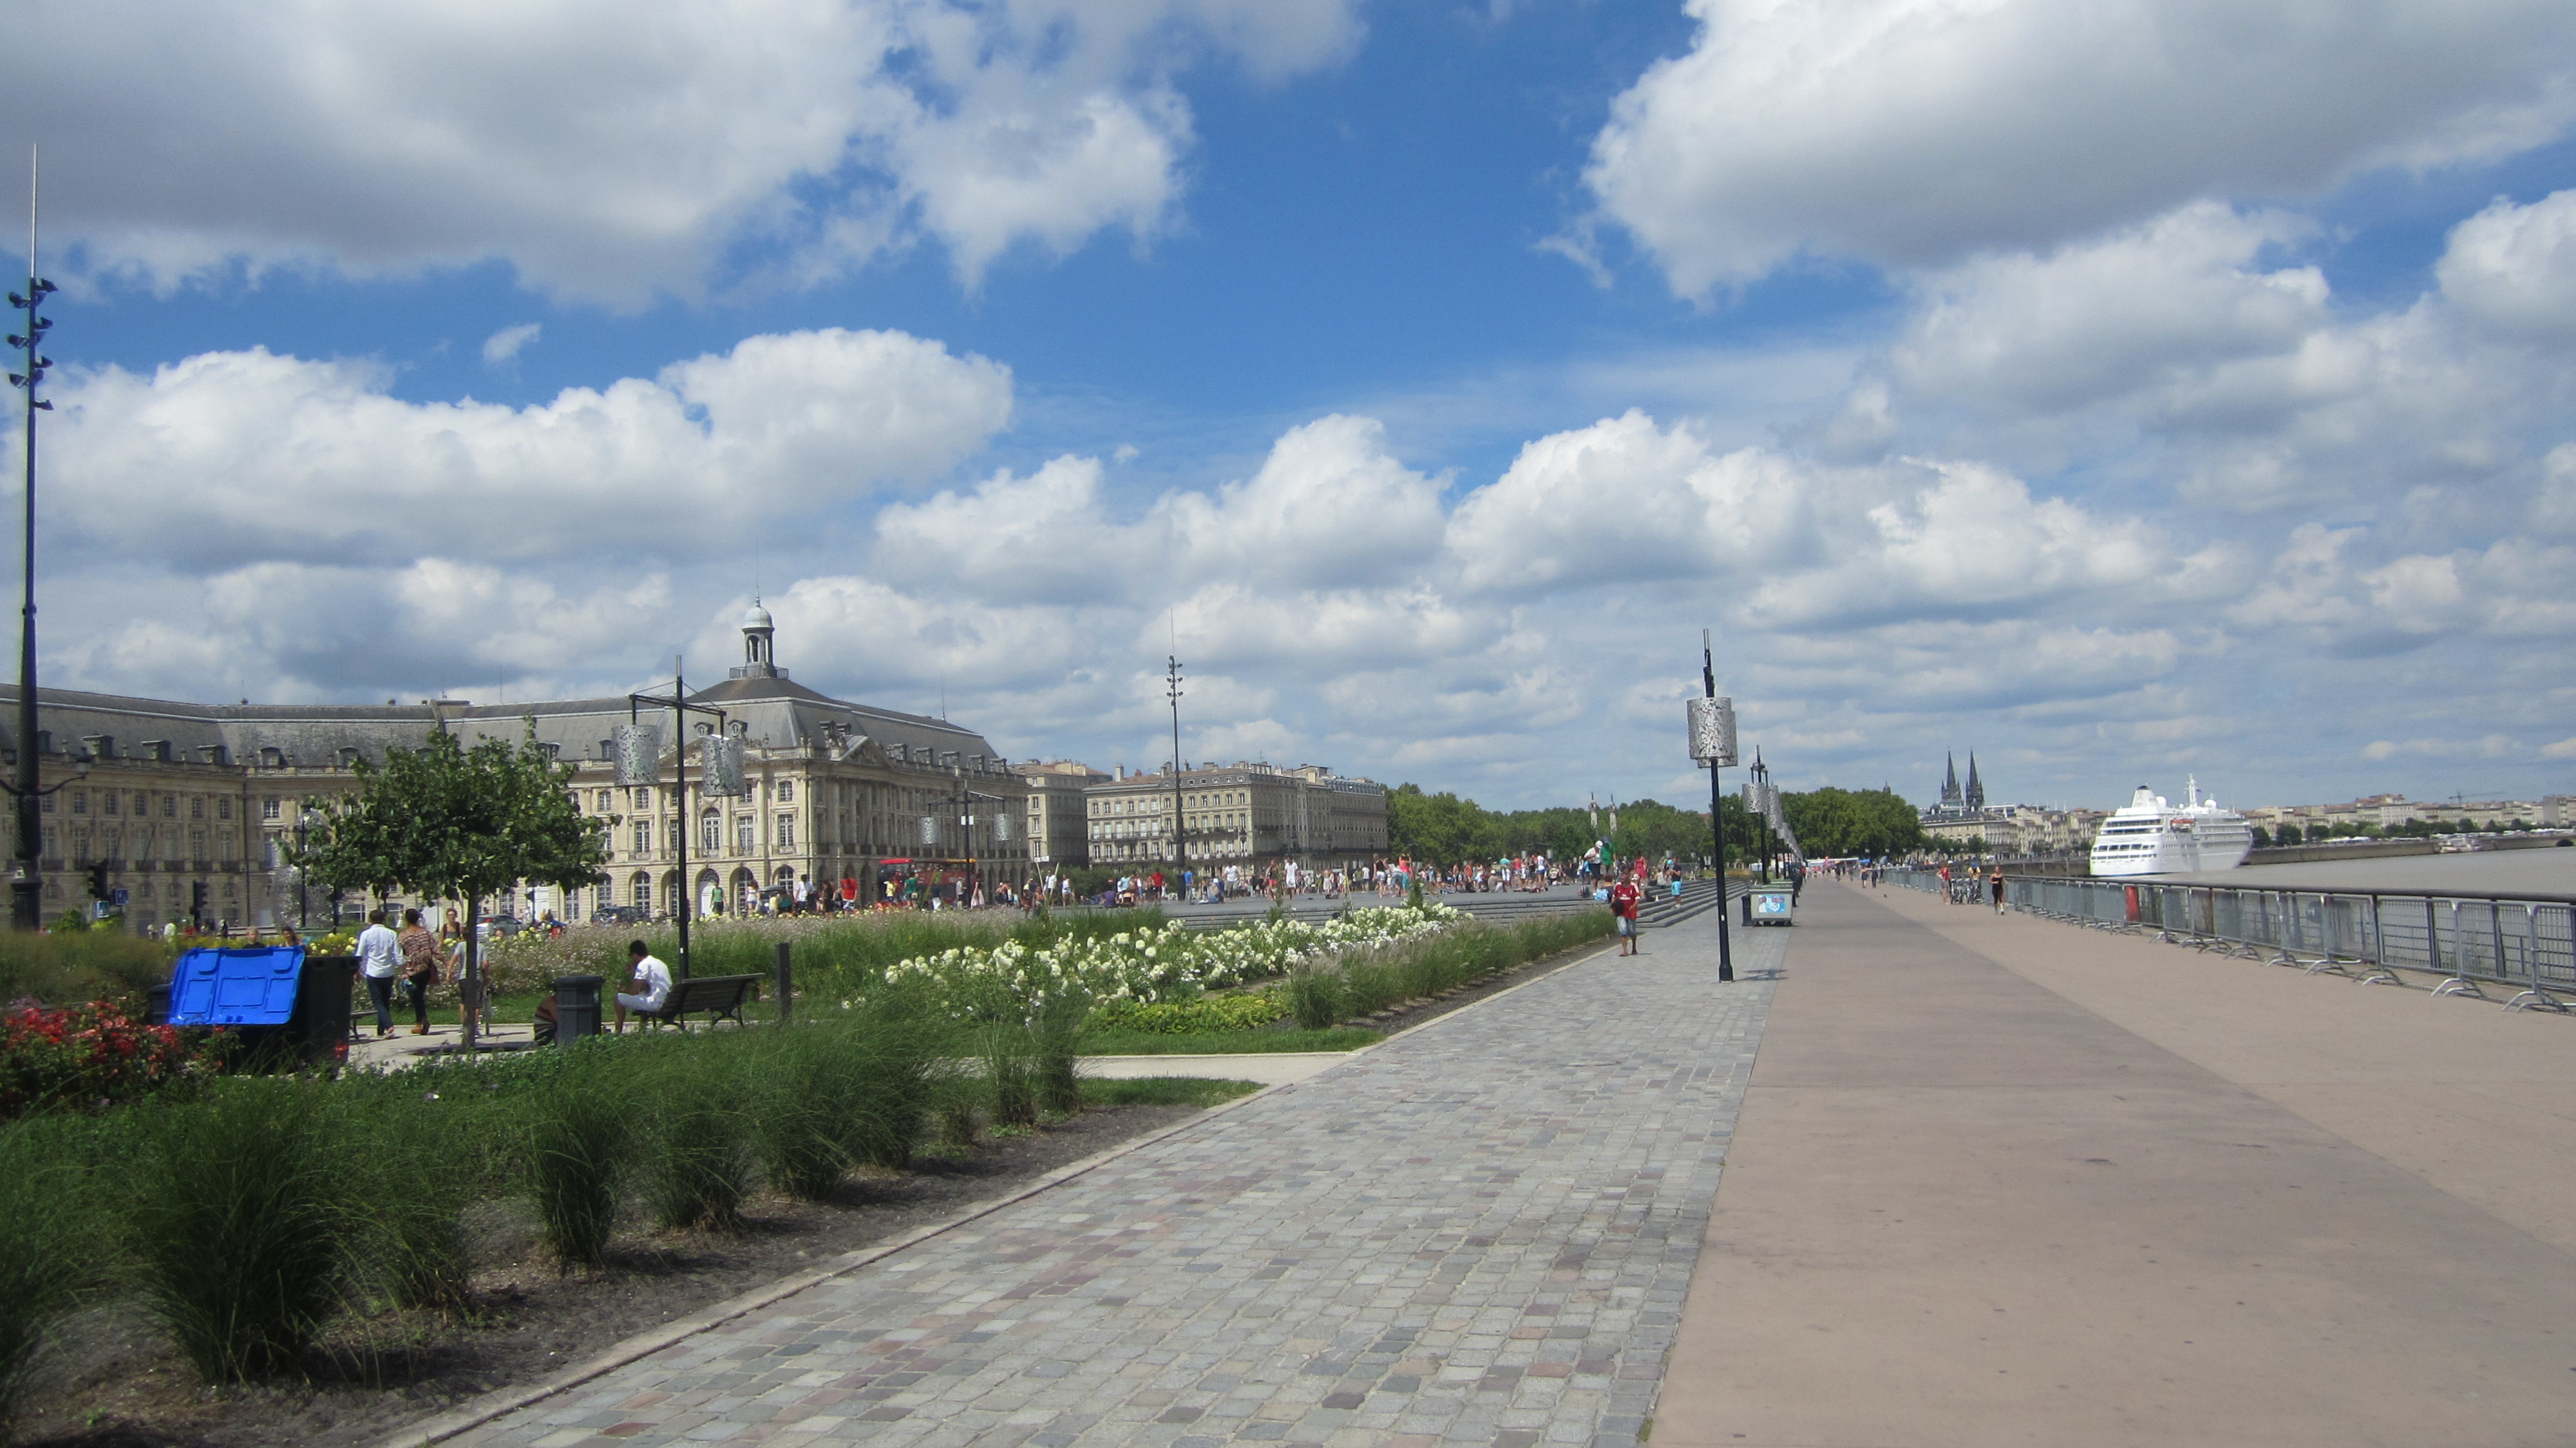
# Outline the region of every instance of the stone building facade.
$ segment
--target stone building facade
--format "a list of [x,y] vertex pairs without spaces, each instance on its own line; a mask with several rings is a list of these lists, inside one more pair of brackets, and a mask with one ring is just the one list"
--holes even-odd
[[1027,762],[1014,768],[1027,785],[1027,838],[1033,862],[1047,870],[1078,868],[1090,863],[1088,818],[1084,792],[1094,784],[1109,781],[1112,775],[1073,761]]
[[1085,790],[1091,862],[1102,866],[1170,866],[1173,849],[1172,813],[1178,792],[1186,867],[1195,870],[1239,866],[1256,872],[1292,859],[1308,870],[1358,867],[1387,852],[1388,829],[1385,787],[1371,780],[1335,775],[1321,765],[1288,770],[1240,760],[1233,765],[1184,769],[1176,782],[1172,771],[1118,775]]
[[[888,883],[920,875],[948,888],[1026,876],[1025,783],[977,732],[940,720],[838,700],[796,683],[774,663],[772,618],[756,605],[744,621],[744,663],[690,700],[725,711],[727,730],[743,738],[748,797],[704,798],[696,749],[688,752],[689,820],[679,818],[674,785],[683,766],[668,710],[645,713],[664,733],[656,784],[619,785],[611,738],[630,716],[624,697],[490,706],[448,699],[379,707],[197,704],[40,689],[37,748],[43,785],[67,779],[85,751],[91,771],[45,801],[42,872],[47,912],[86,904],[94,865],[129,896],[128,919],[152,925],[185,917],[201,896],[207,919],[258,927],[326,917],[329,904],[297,879],[285,856],[308,802],[352,791],[354,762],[420,746],[434,730],[518,742],[532,730],[542,747],[577,768],[571,789],[610,839],[609,863],[600,881],[577,891],[529,890],[485,908],[582,920],[609,904],[665,914],[682,885],[677,832],[688,827],[688,880],[701,913],[754,908],[765,890],[843,888],[863,902],[882,898]],[[0,730],[0,746],[13,758],[20,741]],[[0,686],[0,703],[15,706],[15,690]]]

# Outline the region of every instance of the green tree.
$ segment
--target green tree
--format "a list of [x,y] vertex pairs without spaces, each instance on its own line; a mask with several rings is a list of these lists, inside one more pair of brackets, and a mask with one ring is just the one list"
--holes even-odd
[[[519,746],[488,738],[468,749],[442,729],[416,750],[390,750],[381,767],[361,757],[354,765],[358,788],[344,797],[314,801],[325,821],[303,849],[287,848],[291,861],[328,889],[364,888],[379,897],[402,891],[461,904],[467,915],[467,959],[460,991],[472,1003],[480,989],[479,928],[483,899],[512,889],[521,881],[570,889],[593,885],[606,862],[606,838],[597,821],[580,815],[571,790],[575,766],[554,763],[536,740],[533,717]],[[468,1010],[466,1042],[471,1047],[473,1013]]]
[[1782,814],[1808,854],[1822,856],[1864,855],[1881,858],[1909,853],[1925,847],[1917,809],[1888,789],[1852,791],[1826,786],[1811,791],[1783,793]]

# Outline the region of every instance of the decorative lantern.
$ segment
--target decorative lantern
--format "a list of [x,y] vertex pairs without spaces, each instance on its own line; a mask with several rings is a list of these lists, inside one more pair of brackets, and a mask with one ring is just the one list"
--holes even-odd
[[927,848],[935,848],[939,841],[939,821],[937,816],[927,814],[919,818],[920,844]]
[[751,793],[745,776],[743,739],[736,735],[712,734],[701,738],[702,794],[709,798],[746,797]]
[[616,769],[616,782],[622,786],[652,785],[658,782],[660,730],[653,725],[628,724],[614,727],[612,744]]
[[1703,697],[1687,700],[1690,754],[1701,765],[1721,768],[1734,766],[1738,763],[1736,722],[1730,697],[1712,698]]

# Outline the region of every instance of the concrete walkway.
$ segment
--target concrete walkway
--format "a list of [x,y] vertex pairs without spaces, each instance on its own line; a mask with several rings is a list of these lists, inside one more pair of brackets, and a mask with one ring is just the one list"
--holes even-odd
[[2207,956],[1891,890],[1875,896],[1825,882],[1810,888],[1672,1356],[1652,1439],[1656,1447],[2103,1445],[2533,1445],[2576,1442],[2576,1023]]
[[1229,1442],[1634,1446],[1651,1410],[1789,931],[1754,932],[1737,953],[1738,983],[1715,982],[1713,916],[1653,934],[1639,959],[1599,955],[1496,995],[1134,1151],[1046,1192],[710,1330],[450,1441],[527,1448],[694,1442],[1102,1445],[1201,1448]]

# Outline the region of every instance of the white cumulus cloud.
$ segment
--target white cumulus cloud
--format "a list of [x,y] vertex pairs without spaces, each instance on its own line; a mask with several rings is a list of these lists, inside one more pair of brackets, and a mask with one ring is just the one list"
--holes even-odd
[[1192,124],[1171,76],[1210,59],[1270,79],[1332,62],[1359,34],[1347,0],[997,0],[752,0],[716,7],[643,0],[522,0],[508,5],[392,0],[257,4],[227,0],[174,8],[133,0],[39,9],[5,73],[51,163],[53,234],[85,245],[94,264],[168,285],[211,267],[321,264],[364,276],[503,259],[541,290],[624,305],[703,291],[725,262],[812,278],[926,236],[945,244],[968,279],[1021,240],[1061,253],[1109,226],[1152,235],[1177,203]]
[[2401,0],[2361,6],[2326,0],[2230,6],[2197,0],[2116,0],[2081,6],[2003,0],[1687,0],[1700,29],[1688,54],[1656,62],[1616,101],[1586,174],[1605,216],[1628,228],[1685,296],[1756,277],[1803,254],[1896,266],[1941,265],[1987,249],[2043,249],[2212,196],[2310,194],[2373,166],[2433,164],[2511,152],[2557,135],[2576,101],[2576,13],[2554,0]]
[[66,378],[46,440],[52,466],[86,484],[48,497],[48,511],[82,551],[149,553],[171,567],[216,569],[254,558],[305,557],[318,550],[347,562],[404,563],[421,556],[541,557],[604,547],[671,553],[753,535],[781,512],[840,508],[887,481],[935,476],[977,450],[1009,419],[1013,395],[1008,369],[902,333],[830,330],[749,337],[725,355],[707,355],[599,389],[569,388],[545,404],[417,403],[389,396],[382,371],[365,363],[305,360],[262,351],[206,353],[143,375],[112,367]]

